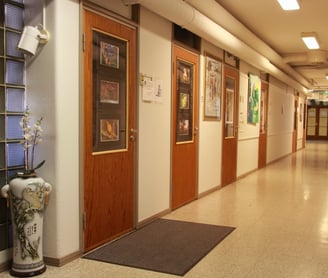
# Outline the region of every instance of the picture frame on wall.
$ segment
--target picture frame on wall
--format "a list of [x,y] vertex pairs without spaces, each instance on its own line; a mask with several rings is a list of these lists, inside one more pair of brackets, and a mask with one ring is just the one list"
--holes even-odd
[[259,101],[261,86],[261,82],[260,77],[254,74],[250,73],[249,72],[248,89],[247,112],[247,123],[255,125],[259,122]]
[[205,55],[205,73],[204,108],[204,120],[221,120],[221,109],[222,103],[221,105],[222,89],[222,61],[214,56],[210,55],[207,52]]
[[230,53],[226,51],[224,51],[224,63],[233,67],[234,68],[239,69],[239,58]]

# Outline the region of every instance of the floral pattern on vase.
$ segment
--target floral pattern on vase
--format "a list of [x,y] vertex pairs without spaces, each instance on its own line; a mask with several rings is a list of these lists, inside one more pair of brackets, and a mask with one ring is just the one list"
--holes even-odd
[[15,178],[2,188],[2,194],[5,198],[9,198],[11,205],[11,211],[13,223],[13,261],[11,273],[15,275],[19,274],[19,276],[32,276],[44,272],[46,268],[43,259],[42,241],[43,227],[43,216],[45,205],[47,204],[48,196],[51,192],[52,186],[39,177],[30,177],[28,178]]

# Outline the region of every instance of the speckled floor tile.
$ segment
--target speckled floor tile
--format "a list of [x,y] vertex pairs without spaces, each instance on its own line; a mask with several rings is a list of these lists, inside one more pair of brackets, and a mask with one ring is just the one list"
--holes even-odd
[[[237,228],[184,276],[188,278],[231,278],[321,278],[328,277],[328,267],[327,263],[328,243],[328,143],[308,143],[306,148],[247,176],[240,179],[236,182],[172,212],[164,217],[166,218],[212,224],[233,226]],[[69,278],[100,278],[104,277],[127,278],[139,278],[176,277],[176,276],[133,268],[82,259],[78,259],[60,268],[48,266],[47,272],[37,277],[44,278],[52,277]],[[1,272],[0,277],[10,277],[9,272]]]

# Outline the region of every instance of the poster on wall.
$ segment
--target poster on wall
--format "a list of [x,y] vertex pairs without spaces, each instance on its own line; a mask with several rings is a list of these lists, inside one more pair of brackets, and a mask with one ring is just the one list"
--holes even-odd
[[221,120],[221,95],[222,73],[222,63],[219,59],[210,56],[206,53],[205,60],[205,90],[204,113],[204,120]]
[[259,122],[259,95],[261,83],[261,81],[259,77],[255,75],[250,73],[249,75],[248,84],[248,90],[247,111],[247,123],[250,124],[255,124]]

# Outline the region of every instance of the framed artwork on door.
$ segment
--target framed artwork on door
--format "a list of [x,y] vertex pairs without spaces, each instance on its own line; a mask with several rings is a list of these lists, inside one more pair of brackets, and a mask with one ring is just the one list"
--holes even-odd
[[127,50],[128,46],[126,41],[119,38],[95,31],[93,31],[93,113],[92,117],[93,129],[93,154],[108,152],[126,151],[127,147],[127,107],[128,103],[127,90]]
[[184,143],[191,142],[193,139],[192,129],[193,129],[193,74],[193,65],[181,60],[178,60],[177,67],[178,73],[177,84],[176,99],[177,97],[176,106],[177,111],[176,134],[176,143]]

